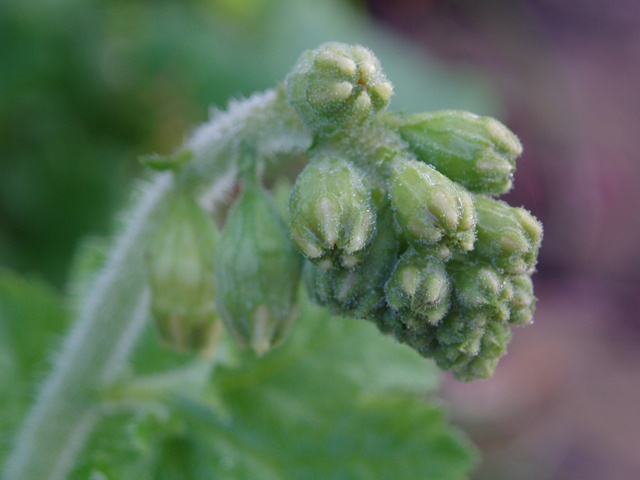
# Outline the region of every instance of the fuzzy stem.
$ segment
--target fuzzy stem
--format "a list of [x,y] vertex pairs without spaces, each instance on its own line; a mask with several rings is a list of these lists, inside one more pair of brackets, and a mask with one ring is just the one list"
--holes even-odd
[[177,177],[170,173],[158,174],[153,182],[146,186],[140,199],[126,220],[123,233],[119,236],[104,267],[79,309],[76,322],[65,340],[61,351],[53,363],[53,370],[41,386],[33,406],[19,432],[3,473],[4,480],[62,480],[68,475],[100,416],[102,399],[98,393],[116,382],[143,327],[149,311],[149,297],[144,256],[158,209],[176,181],[197,187],[210,186],[204,195],[209,201],[219,201],[233,182],[236,161],[234,150],[241,141],[249,141],[267,153],[305,151],[311,143],[310,133],[304,128],[293,110],[286,103],[280,89],[253,96],[246,100],[231,104],[227,112],[215,114],[210,122],[196,131],[186,146],[193,152],[194,158]]
[[97,419],[96,388],[116,376],[116,364],[131,348],[131,326],[140,324],[148,309],[144,260],[144,249],[149,231],[149,219],[172,184],[171,174],[160,175],[145,191],[139,203],[125,225],[124,235],[120,236],[104,268],[80,309],[78,319],[65,341],[61,352],[54,362],[53,371],[43,384],[32,409],[17,439],[16,447],[9,459],[5,473],[7,479],[43,479],[58,480],[65,477]]

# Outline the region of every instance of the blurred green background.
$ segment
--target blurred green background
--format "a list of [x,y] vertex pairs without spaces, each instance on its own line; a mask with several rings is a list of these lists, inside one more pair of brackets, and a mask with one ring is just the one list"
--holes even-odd
[[[48,281],[56,294],[64,290],[74,252],[82,237],[110,234],[114,216],[126,203],[133,182],[146,174],[135,159],[142,153],[171,153],[214,107],[223,108],[229,100],[274,86],[288,71],[302,51],[329,40],[365,44],[377,54],[396,91],[391,108],[408,112],[450,108],[497,116],[519,135],[526,149],[516,173],[516,189],[504,200],[531,209],[545,224],[545,237],[535,281],[539,300],[535,326],[517,332],[510,351],[493,379],[471,385],[457,385],[448,378],[441,394],[451,404],[453,418],[469,432],[486,455],[477,479],[640,479],[640,462],[637,458],[640,396],[640,248],[640,161],[640,95],[636,92],[640,76],[640,7],[633,0],[517,0],[478,2],[459,0],[192,0],[188,1],[4,0],[0,1],[0,265]],[[60,331],[54,315],[48,328]]]

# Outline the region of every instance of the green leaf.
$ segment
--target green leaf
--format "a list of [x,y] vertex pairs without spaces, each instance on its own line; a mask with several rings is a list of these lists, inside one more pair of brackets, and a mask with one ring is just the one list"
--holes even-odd
[[63,331],[67,325],[67,313],[57,292],[44,281],[37,278],[28,278],[6,269],[0,269],[0,324],[5,333],[17,357],[20,375],[26,380],[33,380],[33,375],[36,370],[45,366],[44,361],[54,345],[55,336]]
[[47,357],[51,354],[56,338],[67,326],[67,314],[57,293],[45,282],[37,278],[28,278],[7,269],[0,268],[0,461],[6,453],[12,432],[23,416],[30,401],[34,383],[47,366]]
[[25,404],[27,400],[26,389],[24,383],[20,381],[18,360],[16,353],[12,347],[3,321],[0,315],[0,404],[2,407],[0,409],[0,462],[6,453],[10,439],[7,435],[17,424],[24,412]]
[[[181,388],[168,403],[153,403],[151,413],[144,413],[144,407],[128,417],[119,416],[103,421],[73,478],[86,478],[98,472],[111,479],[150,478],[167,480],[224,478],[228,480],[341,479],[433,479],[452,480],[465,478],[475,462],[475,453],[467,441],[448,425],[442,409],[432,405],[425,399],[438,385],[438,375],[433,365],[411,350],[378,333],[375,326],[365,321],[332,317],[324,310],[313,305],[303,296],[300,315],[291,336],[284,345],[259,358],[249,350],[238,351],[228,342],[221,347],[223,353],[209,385],[204,385],[201,400]],[[159,389],[159,399],[167,392]]]
[[369,479],[380,478],[409,479],[462,479],[472,465],[473,456],[466,443],[447,426],[443,413],[414,394],[431,392],[438,383],[432,365],[388,338],[383,337],[368,322],[331,317],[324,311],[304,301],[299,321],[289,342],[260,361],[247,354],[237,369],[222,365],[215,374],[216,389],[227,409],[221,415],[210,409],[203,410],[185,400],[180,406],[197,430],[201,442],[209,438],[209,465],[213,475],[231,479],[267,478],[282,479]]
[[105,480],[151,480],[154,476],[154,472],[162,462],[164,443],[179,435],[181,424],[179,420],[168,415],[167,408],[161,408],[153,410],[144,409],[134,413],[120,412],[104,417],[94,432],[83,454],[77,462],[69,480]]
[[393,390],[424,394],[433,392],[439,384],[439,374],[436,368],[413,351],[404,347],[391,338],[381,335],[375,326],[369,322],[332,316],[324,309],[316,306],[309,301],[302,290],[299,294],[301,312],[293,330],[292,336],[284,346],[268,355],[261,361],[249,354],[244,356],[239,371],[218,371],[216,375],[220,383],[227,381],[236,383],[254,378],[256,371],[268,378],[292,374],[291,368],[302,370],[301,374],[307,377],[316,376],[312,385],[331,388],[334,378],[349,384],[354,393],[371,393]]
[[394,394],[353,399],[346,395],[341,398],[330,397],[331,401],[312,402],[308,396],[274,387],[260,392],[236,392],[232,399],[235,403],[230,419],[221,419],[211,412],[185,403],[182,408],[191,414],[190,423],[195,445],[206,445],[206,451],[200,455],[191,450],[194,461],[187,465],[191,472],[201,469],[214,478],[241,479],[376,479],[380,478],[407,479],[442,479],[450,480],[466,478],[475,457],[468,445],[447,426],[442,410],[415,398]]

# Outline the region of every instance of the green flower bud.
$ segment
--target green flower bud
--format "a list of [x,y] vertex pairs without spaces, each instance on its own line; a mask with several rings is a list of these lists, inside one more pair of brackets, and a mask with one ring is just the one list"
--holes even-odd
[[469,193],[430,166],[417,161],[396,156],[392,163],[389,181],[390,196],[395,209],[396,218],[407,240],[419,251],[446,258],[455,250],[467,251],[472,249],[475,239],[475,229],[476,219],[473,199]]
[[381,316],[376,320],[382,332],[392,332],[396,340],[413,348],[422,356],[434,359],[439,368],[452,371],[456,379],[467,382],[473,380],[486,378],[492,375],[500,357],[506,354],[506,349],[511,337],[509,325],[487,311],[466,309],[454,306],[438,325],[427,325],[419,332],[397,318],[400,314]]
[[498,323],[490,323],[486,328],[481,343],[480,352],[467,363],[455,366],[452,369],[453,375],[458,381],[465,382],[488,378],[492,376],[500,358],[506,354],[507,350],[507,345],[511,338],[511,331],[507,325]]
[[452,277],[457,305],[468,310],[487,311],[500,321],[506,321],[510,315],[510,302],[513,296],[513,289],[512,284],[508,277],[489,265],[482,263],[474,265],[464,261],[455,261],[448,264],[448,270]]
[[291,242],[285,225],[267,192],[253,179],[247,179],[240,197],[229,211],[214,259],[214,267],[218,304],[225,324],[237,342],[243,347],[250,346],[259,356],[283,342],[294,319],[297,288],[300,276],[301,259]]
[[519,275],[511,278],[512,287],[513,291],[513,295],[509,303],[510,309],[510,315],[509,322],[516,325],[523,325],[531,323],[535,309],[536,298],[533,292],[533,284],[529,275]]
[[386,296],[389,306],[400,313],[400,318],[411,328],[417,331],[423,331],[430,325],[437,325],[450,308],[450,283],[442,260],[422,255],[411,247],[401,257],[386,287]]
[[368,250],[366,258],[354,268],[350,269],[340,267],[330,270],[323,270],[308,262],[304,265],[303,278],[311,298],[317,303],[327,307],[334,313],[353,317],[370,319],[377,315],[380,308],[386,306],[385,300],[384,287],[397,261],[399,242],[393,228],[393,215],[389,203],[378,212],[377,235]]
[[399,128],[399,133],[420,160],[431,165],[452,180],[459,183],[473,193],[499,194],[508,192],[512,186],[513,173],[515,169],[515,160],[522,152],[522,147],[516,136],[501,123],[491,117],[481,117],[468,112],[458,111],[441,111],[437,112],[417,114],[404,119]]
[[305,123],[312,128],[327,133],[332,133],[341,128],[355,127],[367,123],[374,115],[387,107],[394,89],[382,71],[378,60],[368,48],[357,45],[353,46],[339,43],[327,43],[312,51],[307,51],[302,54],[292,72],[287,75],[285,82],[289,102],[299,113]]
[[324,155],[313,159],[299,176],[290,194],[288,207],[290,215],[290,232],[293,242],[306,257],[322,269],[329,269],[339,266],[352,268],[360,261],[366,247],[373,238],[376,218],[369,188],[364,176],[351,162],[339,157]]
[[214,346],[218,336],[220,324],[215,302],[212,262],[218,236],[217,230],[208,214],[198,206],[195,200],[183,192],[175,192],[169,200],[163,218],[151,238],[147,255],[152,313],[160,335],[164,342],[181,351],[193,349],[204,353]]
[[487,198],[480,197],[476,198],[476,210],[478,215],[477,230],[477,239],[473,255],[509,274],[518,275],[532,270],[537,262],[537,257],[542,237],[542,226],[529,212],[522,208],[514,208],[503,202]]
[[438,346],[434,355],[437,365],[444,370],[449,370],[466,364],[480,352],[481,344],[487,322],[486,315],[476,312],[461,311],[460,309],[454,309],[444,320],[436,335]]
[[464,309],[454,309],[447,315],[437,333],[438,346],[435,350],[434,359],[439,367],[444,370],[451,370],[457,380],[466,382],[478,379],[487,378],[492,375],[500,357],[507,353],[506,347],[512,335],[507,324],[478,311],[468,311]]

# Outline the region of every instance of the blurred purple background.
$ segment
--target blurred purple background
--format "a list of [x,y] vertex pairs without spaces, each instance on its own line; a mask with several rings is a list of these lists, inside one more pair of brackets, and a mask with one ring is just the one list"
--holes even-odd
[[368,0],[373,15],[449,64],[479,66],[495,80],[507,108],[503,120],[521,139],[525,150],[518,164],[514,192],[504,197],[512,205],[525,205],[545,224],[545,234],[535,281],[538,304],[534,325],[515,332],[508,356],[501,363],[493,379],[464,386],[447,377],[443,395],[451,403],[454,421],[464,426],[484,453],[484,462],[474,479],[632,480],[640,477],[640,176],[640,2],[631,0],[536,0],[522,1]]

